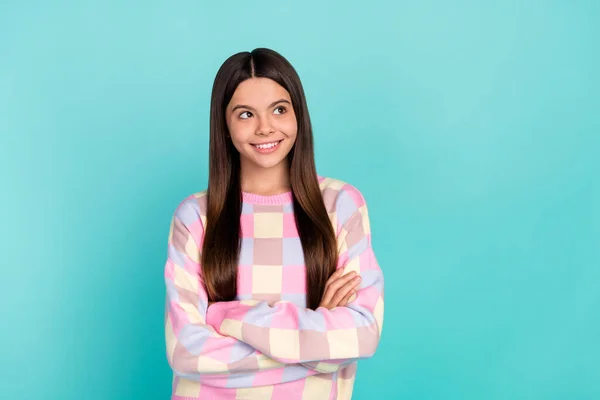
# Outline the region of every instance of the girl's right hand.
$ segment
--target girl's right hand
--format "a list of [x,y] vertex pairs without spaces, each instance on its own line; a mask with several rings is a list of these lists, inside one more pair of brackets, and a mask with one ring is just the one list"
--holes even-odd
[[330,309],[341,306],[345,306],[353,295],[355,294],[355,289],[359,284],[361,280],[360,276],[356,276],[356,272],[352,271],[349,273],[342,276],[343,268],[339,268],[334,272],[326,283],[325,291],[320,304],[319,307],[324,307]]

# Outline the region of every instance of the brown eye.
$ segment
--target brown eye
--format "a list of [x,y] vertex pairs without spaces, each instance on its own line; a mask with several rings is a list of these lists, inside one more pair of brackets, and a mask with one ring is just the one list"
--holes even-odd
[[252,114],[248,111],[245,111],[239,114],[239,118],[243,119],[247,119],[251,117]]
[[275,111],[276,111],[280,110],[278,114],[282,114],[286,112],[286,108],[282,106],[280,106],[276,108]]

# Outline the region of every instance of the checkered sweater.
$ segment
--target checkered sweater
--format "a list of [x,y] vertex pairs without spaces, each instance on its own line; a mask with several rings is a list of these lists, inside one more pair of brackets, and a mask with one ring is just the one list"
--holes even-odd
[[313,310],[306,308],[306,275],[302,248],[294,220],[292,193],[261,197],[244,191],[241,221],[241,248],[238,269],[238,295],[235,301],[213,303],[209,308],[199,263],[206,217],[206,191],[195,193],[182,201],[174,213],[170,228],[165,275],[167,299],[166,304],[166,342],[168,362],[173,370],[172,400],[203,399],[276,399],[294,400],[351,399],[357,360],[372,356],[378,346],[383,323],[383,276],[372,249],[368,214],[364,197],[355,187],[335,179],[319,177],[323,199],[336,234],[340,257],[337,266],[347,272],[356,271],[362,278],[356,297],[345,306],[329,310],[323,307]]

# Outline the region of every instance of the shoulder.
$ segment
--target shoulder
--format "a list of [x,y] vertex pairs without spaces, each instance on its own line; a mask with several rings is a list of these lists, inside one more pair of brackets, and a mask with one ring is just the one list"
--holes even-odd
[[181,224],[198,239],[203,233],[206,220],[207,198],[207,190],[197,192],[193,193],[180,200],[174,210],[172,220],[172,224]]
[[206,214],[207,200],[207,190],[200,191],[190,194],[181,200],[180,200],[175,209],[174,215],[183,219],[185,219],[187,215],[193,214],[198,216]]
[[358,213],[366,213],[366,201],[361,191],[354,185],[345,181],[336,178],[319,176],[319,182],[325,205],[329,214],[333,216],[338,227],[342,226],[354,215]]

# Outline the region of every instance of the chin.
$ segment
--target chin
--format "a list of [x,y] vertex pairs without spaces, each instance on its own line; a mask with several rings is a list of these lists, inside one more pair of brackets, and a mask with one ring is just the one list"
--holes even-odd
[[265,169],[268,169],[273,168],[279,165],[284,161],[287,159],[285,158],[282,159],[272,160],[267,161],[267,160],[258,161],[253,159],[252,163],[258,167]]

